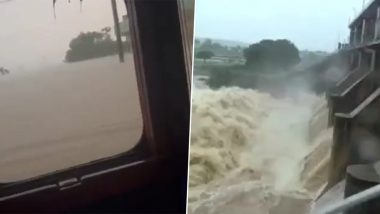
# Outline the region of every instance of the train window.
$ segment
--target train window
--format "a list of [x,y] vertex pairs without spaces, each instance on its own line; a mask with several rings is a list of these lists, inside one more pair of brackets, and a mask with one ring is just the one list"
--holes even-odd
[[130,150],[139,142],[142,134],[143,124],[129,30],[127,9],[123,0],[81,0],[75,1],[55,0],[51,1],[41,0],[2,0],[0,3],[1,25],[3,29],[0,33],[0,119],[0,169],[0,183],[12,182],[38,176],[120,154]]

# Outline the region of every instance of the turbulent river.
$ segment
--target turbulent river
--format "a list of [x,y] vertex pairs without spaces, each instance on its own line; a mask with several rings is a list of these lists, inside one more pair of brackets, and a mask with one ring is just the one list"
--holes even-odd
[[208,89],[205,85],[195,80],[192,98],[192,111],[189,195],[189,213],[203,214],[230,213],[271,214],[310,213],[314,200],[326,184],[330,145],[332,140],[332,130],[327,128],[328,111],[324,97],[305,92],[299,91],[280,98],[274,98],[269,94],[255,90],[235,88],[224,88],[217,90]]

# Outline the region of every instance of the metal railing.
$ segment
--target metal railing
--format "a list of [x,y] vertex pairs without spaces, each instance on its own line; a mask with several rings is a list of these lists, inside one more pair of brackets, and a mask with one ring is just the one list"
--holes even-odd
[[339,214],[349,210],[357,206],[369,201],[380,197],[380,184],[379,184],[375,186],[356,194],[349,197],[324,209],[319,212],[316,213],[320,214]]

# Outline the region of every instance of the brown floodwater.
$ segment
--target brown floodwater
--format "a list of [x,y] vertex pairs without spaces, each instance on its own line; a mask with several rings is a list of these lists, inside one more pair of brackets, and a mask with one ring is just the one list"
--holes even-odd
[[142,133],[142,120],[135,72],[132,55],[126,55],[126,63],[119,63],[116,56],[108,57],[69,64],[63,64],[23,75],[18,74],[12,71],[9,75],[0,76],[0,183],[25,179],[82,164],[95,160],[112,156],[130,150],[138,141]]

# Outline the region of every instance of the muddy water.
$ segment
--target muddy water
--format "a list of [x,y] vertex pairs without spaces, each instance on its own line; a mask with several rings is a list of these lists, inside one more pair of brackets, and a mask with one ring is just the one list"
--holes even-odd
[[136,79],[132,56],[128,55],[124,64],[118,63],[117,57],[108,57],[76,63],[61,65],[23,75],[15,73],[5,76],[0,76],[0,182],[7,182],[25,179],[58,170],[74,166],[98,159],[107,157],[127,151],[136,144],[142,134],[142,121],[138,95]]
[[332,132],[327,127],[327,109],[324,99],[313,94],[303,93],[279,99],[258,91],[235,88],[228,88],[214,91],[207,89],[198,89],[193,92],[190,174],[189,213],[205,214],[218,213],[280,213],[284,214],[293,213],[309,213],[313,200],[325,183]]

